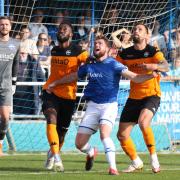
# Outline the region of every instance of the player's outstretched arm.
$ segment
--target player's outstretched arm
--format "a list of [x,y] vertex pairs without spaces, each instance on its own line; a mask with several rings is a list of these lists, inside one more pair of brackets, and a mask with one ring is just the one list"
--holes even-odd
[[71,73],[65,76],[60,79],[54,81],[50,84],[49,85],[47,89],[47,91],[50,91],[51,92],[54,87],[58,85],[63,84],[71,83],[77,81],[77,72],[72,72],[74,73]]
[[146,70],[156,71],[163,72],[168,72],[169,70],[169,65],[167,61],[166,60],[162,60],[164,61],[161,61],[157,64],[153,63],[149,64],[142,63],[144,64],[138,65],[141,67]]
[[122,76],[124,76],[124,77],[129,79],[136,83],[141,83],[145,81],[149,80],[158,76],[158,73],[153,71],[152,74],[137,74],[131,71],[127,70],[126,70],[122,72]]

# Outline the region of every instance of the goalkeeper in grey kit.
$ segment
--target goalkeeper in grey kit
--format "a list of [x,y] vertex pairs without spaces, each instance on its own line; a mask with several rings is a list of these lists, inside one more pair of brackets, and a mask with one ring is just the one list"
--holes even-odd
[[18,67],[18,55],[19,43],[17,40],[10,38],[9,34],[11,30],[11,21],[9,17],[2,16],[1,18],[0,16],[0,156],[3,155],[2,147],[3,141],[4,138],[8,129],[8,125],[11,109],[12,97],[15,92],[16,83]]

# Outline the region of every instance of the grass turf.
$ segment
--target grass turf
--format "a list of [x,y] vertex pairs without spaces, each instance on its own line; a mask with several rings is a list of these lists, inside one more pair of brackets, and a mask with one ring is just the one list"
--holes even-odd
[[162,172],[156,174],[152,173],[151,168],[149,162],[149,156],[146,154],[140,154],[140,156],[144,162],[144,168],[142,172],[128,173],[130,174],[121,173],[121,171],[128,166],[130,162],[126,155],[121,154],[117,154],[116,159],[117,157],[117,167],[120,172],[120,176],[112,176],[108,175],[108,165],[105,158],[103,154],[98,155],[95,161],[94,166],[92,170],[88,172],[84,170],[85,160],[85,156],[81,154],[62,154],[62,158],[65,169],[64,173],[55,172],[51,171],[47,171],[43,168],[46,157],[45,155],[37,154],[39,155],[32,154],[28,154],[24,155],[20,154],[21,155],[11,155],[0,157],[0,180],[24,180],[28,179],[34,180],[38,179],[39,180],[54,180],[58,179],[69,180],[113,180],[115,179],[128,180],[178,180],[180,177],[180,154],[159,154],[159,158],[161,165]]

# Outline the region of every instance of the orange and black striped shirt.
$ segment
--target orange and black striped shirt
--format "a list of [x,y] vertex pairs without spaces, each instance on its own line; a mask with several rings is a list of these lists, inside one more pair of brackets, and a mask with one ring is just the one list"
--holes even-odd
[[[164,54],[154,47],[148,44],[144,50],[137,50],[132,46],[122,51],[117,58],[118,61],[127,66],[129,70],[135,73],[140,74],[149,74],[153,72],[151,71],[145,70],[140,67],[139,65],[144,63],[147,64],[154,63],[158,63],[164,60],[165,60]],[[161,95],[160,86],[160,74],[159,77],[148,80],[142,83],[136,83],[131,81],[130,84],[130,93],[129,98],[136,99],[141,99],[145,97],[155,95],[159,96]]]
[[[54,47],[51,52],[51,57],[52,55],[51,62],[51,73],[47,81],[43,87],[43,89],[47,89],[48,85],[54,81],[59,79],[71,73],[76,72],[77,72],[79,67],[81,64],[81,63],[85,62],[88,56],[88,52],[87,51],[83,51],[80,46],[73,44],[72,44],[67,48],[65,49],[58,46]],[[54,86],[53,93],[57,96],[66,99],[75,99],[76,97],[77,83],[75,82],[71,82],[73,83],[70,83],[58,85],[55,88]]]

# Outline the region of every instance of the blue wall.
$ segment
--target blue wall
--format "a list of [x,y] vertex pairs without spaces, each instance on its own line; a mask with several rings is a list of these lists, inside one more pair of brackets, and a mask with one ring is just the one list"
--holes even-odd
[[[49,148],[48,143],[46,137],[46,123],[42,121],[40,122],[31,121],[27,122],[23,121],[21,122],[13,121],[10,125],[10,129],[12,134],[12,138],[11,139],[15,145],[16,151],[22,151],[20,152],[29,151],[29,152],[36,151],[47,151]],[[153,125],[153,129],[155,133],[155,136],[157,144],[157,149],[158,151],[165,150],[169,149],[170,145],[169,137],[168,136],[166,127],[163,125]],[[74,144],[75,138],[77,131],[77,124],[74,122],[72,122],[70,128],[66,137],[65,143],[62,150],[65,151],[77,151]],[[140,131],[138,126],[136,126],[133,130],[132,135],[132,137],[135,141],[135,145],[136,143],[137,150],[142,152],[146,151],[146,147],[143,140],[142,135]],[[99,151],[103,151],[103,147],[99,137],[99,132],[95,133],[90,140],[90,141],[92,145],[98,147]],[[116,137],[116,135],[118,128],[118,122],[116,122],[112,135],[112,138],[115,144],[117,151],[122,151],[120,147],[119,143]],[[8,148],[7,144],[7,140],[6,140],[3,147],[6,152]]]

